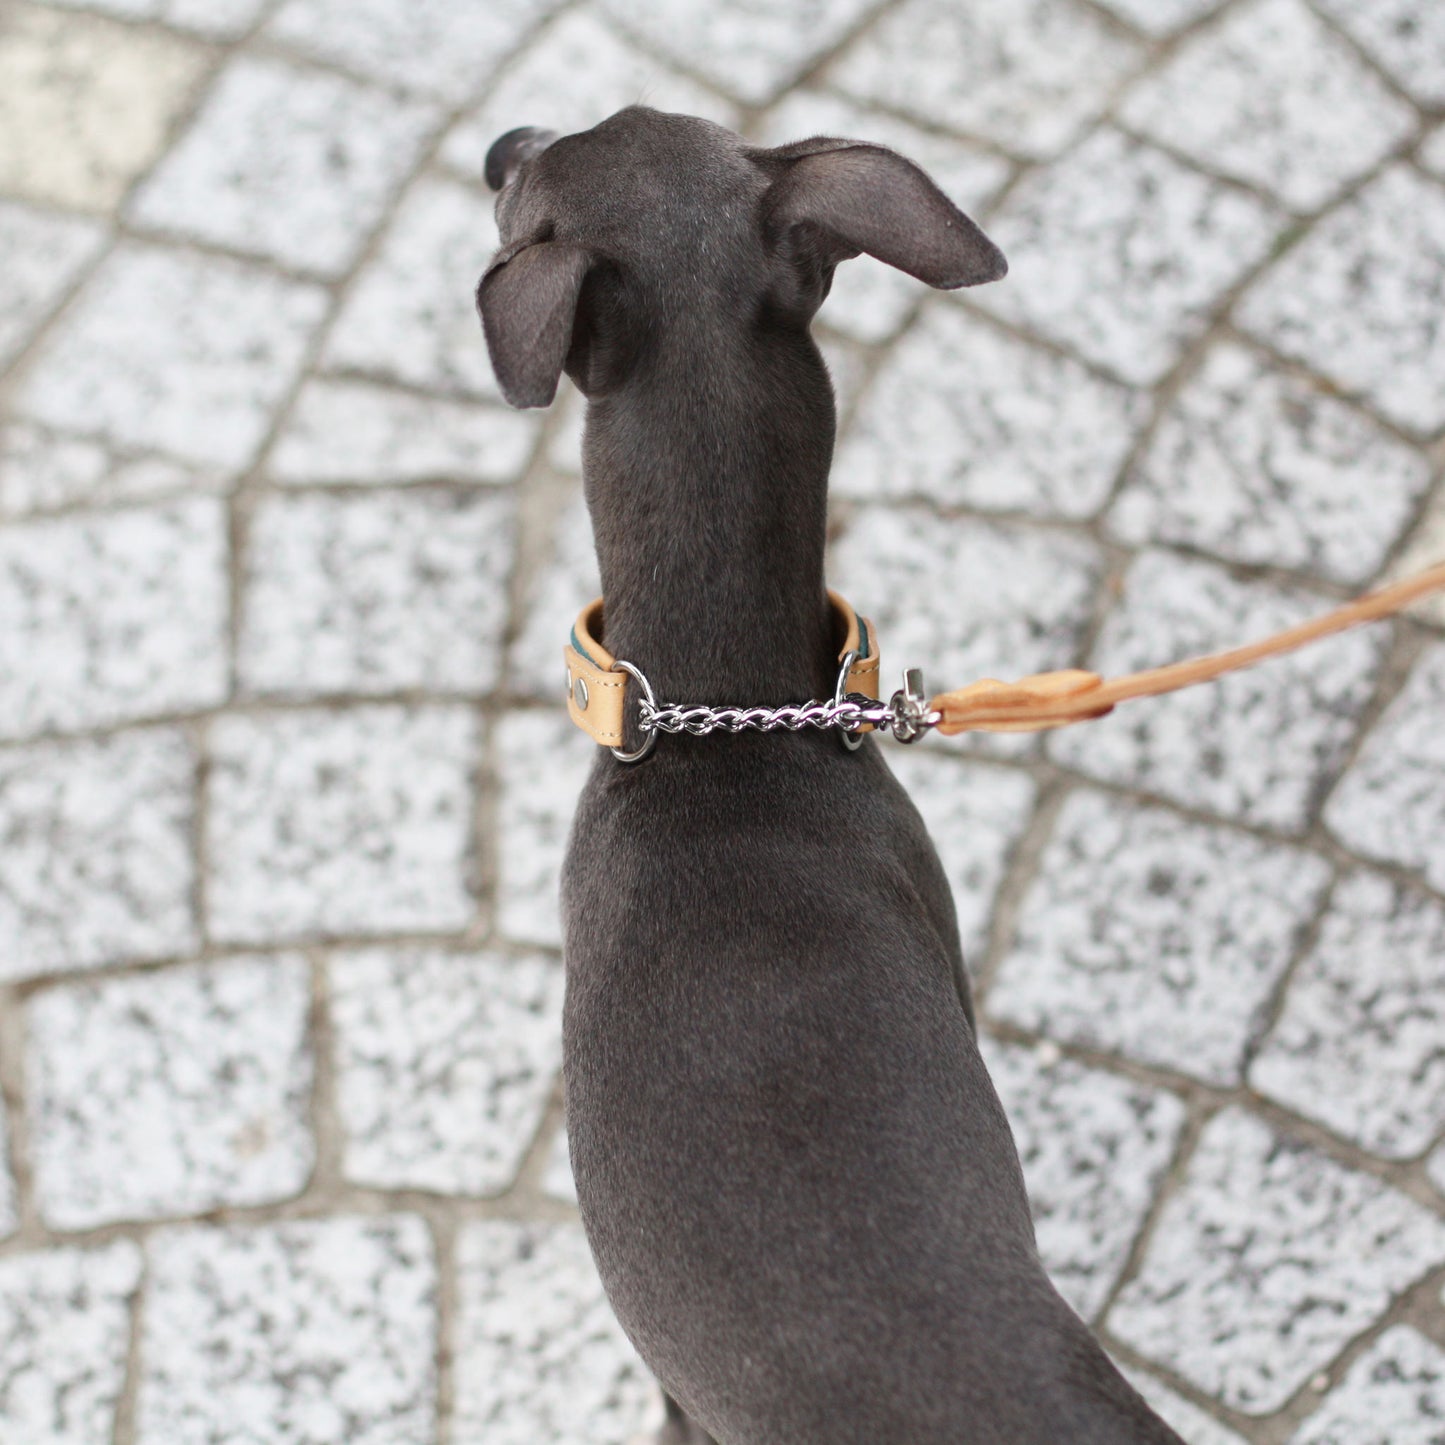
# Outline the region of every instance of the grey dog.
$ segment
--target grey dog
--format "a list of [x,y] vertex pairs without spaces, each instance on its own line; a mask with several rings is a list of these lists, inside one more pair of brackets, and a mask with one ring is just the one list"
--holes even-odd
[[[645,762],[628,766],[600,749],[574,823],[563,883],[567,985],[564,1032],[568,1127],[583,1223],[615,1314],[670,1397],[663,1441],[733,1445],[1112,1445],[1174,1441],[1054,1289],[1039,1261],[1017,1151],[979,1053],[951,894],[921,819],[870,739],[850,753],[833,734],[668,736]],[[503,243],[477,290],[494,372],[514,406],[547,406],[564,370],[588,398],[583,471],[604,588],[606,648],[644,668],[660,699],[776,704],[833,695],[839,642],[824,587],[825,506],[836,414],[827,371],[808,330],[839,262],[866,252],[938,288],[1002,278],[1002,254],[911,162],[877,145],[822,137],[765,150],[705,120],[634,107],[562,139],[526,127],[498,139],[486,158]]]

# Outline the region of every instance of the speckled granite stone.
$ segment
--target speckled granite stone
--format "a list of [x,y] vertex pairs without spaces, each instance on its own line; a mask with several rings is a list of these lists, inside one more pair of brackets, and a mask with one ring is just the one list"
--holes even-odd
[[387,694],[413,689],[482,693],[496,682],[508,609],[507,586],[513,562],[514,504],[509,494],[411,488],[342,496],[318,494],[266,498],[251,517],[245,553],[238,666],[242,687],[257,694],[310,698],[336,693]]
[[1437,1445],[1445,1431],[1445,1353],[1411,1327],[1400,1325],[1385,1331],[1356,1362],[1315,1413],[1290,1438],[1289,1445]]
[[257,943],[317,935],[361,935],[410,930],[461,930],[474,912],[468,889],[471,824],[471,774],[476,762],[477,726],[469,710],[459,706],[402,707],[364,706],[343,711],[224,717],[211,729],[206,821],[212,872],[207,894],[210,932],[230,942]]
[[409,190],[387,227],[373,258],[359,271],[327,340],[322,360],[329,369],[372,375],[447,394],[500,399],[472,301],[473,291],[498,242],[491,203],[470,187],[426,175]]
[[223,701],[228,691],[226,634],[228,606],[226,515],[219,502],[199,499],[149,507],[30,523],[0,531],[0,711],[0,739],[24,738],[46,732],[73,732],[174,713],[203,710]]
[[0,201],[0,253],[6,257],[7,282],[0,294],[0,369],[16,357],[34,332],[104,244],[104,228],[96,221],[54,213],[19,203]]
[[1445,1258],[1445,1222],[1371,1177],[1342,1167],[1312,1149],[1285,1139],[1240,1109],[1228,1109],[1210,1122],[1198,1142],[1182,1185],[1164,1207],[1138,1274],[1125,1286],[1106,1321],[1115,1336],[1235,1408],[1254,1415],[1271,1413],[1383,1312],[1393,1297]]
[[59,326],[46,340],[21,384],[15,404],[21,412],[65,430],[166,452],[183,459],[239,471],[253,459],[278,404],[299,369],[305,347],[327,304],[321,289],[288,282],[248,265],[125,241],[98,267]]
[[1216,305],[1268,251],[1283,225],[1283,216],[1269,204],[1187,168],[1161,152],[1105,126],[1051,166],[1030,173],[1009,195],[988,229],[1011,263],[1009,279],[976,292],[977,304],[1067,346],[1130,383],[1151,384],[1160,380],[1204,329]]
[[[522,943],[561,946],[559,895],[561,867],[577,799],[598,750],[594,743],[572,724],[560,704],[547,711],[513,711],[503,715],[496,726],[495,753],[501,765],[501,793],[498,808],[498,836],[505,840],[498,857],[497,925],[504,936]],[[558,677],[563,672],[559,654]]]
[[642,103],[658,110],[700,116],[734,128],[737,121],[736,107],[701,84],[674,71],[652,55],[639,50],[587,8],[565,10],[533,39],[520,57],[510,64],[477,110],[449,134],[440,154],[444,163],[468,179],[481,180],[487,149],[502,134],[521,125],[535,125],[563,135],[587,129],[628,105]]
[[737,0],[725,6],[661,7],[646,0],[598,0],[603,11],[644,38],[651,45],[753,104],[766,100],[807,67],[815,57],[837,44],[874,6],[873,0],[799,0],[782,6],[774,0]]
[[[1103,780],[1156,792],[1178,802],[1244,822],[1292,832],[1303,831],[1320,790],[1342,762],[1359,715],[1369,700],[1389,631],[1380,628],[1350,633],[1203,686],[1121,706],[1112,716],[1052,734],[1047,750],[1057,761]],[[1262,582],[1239,582],[1215,565],[1159,550],[1139,554],[1126,576],[1123,596],[1107,619],[1087,666],[1109,677],[1253,641],[1330,609],[1329,600]]]
[[964,7],[942,0],[910,0],[888,12],[830,71],[830,79],[853,95],[901,109],[968,135],[977,135],[1027,157],[1048,156],[1060,150],[1107,104],[1111,91],[1140,59],[1140,48],[1082,7],[1059,0],[978,0]]
[[1263,189],[1299,211],[1316,211],[1414,131],[1416,116],[1358,59],[1352,47],[1317,19],[1302,0],[1252,0],[1188,41],[1167,63],[1128,94],[1119,114],[1126,125],[1217,170]]
[[346,1139],[342,1169],[352,1182],[383,1188],[423,1188],[446,1194],[496,1194],[510,1185],[537,1131],[560,1068],[562,973],[555,959],[379,947],[339,954],[330,966],[331,1008],[336,1041],[337,1103]]
[[1355,39],[1419,102],[1437,108],[1445,105],[1445,13],[1431,4],[1420,5],[1414,0],[1321,0],[1321,9],[1336,18]]
[[1445,699],[1445,644],[1430,647],[1416,664],[1406,685],[1376,725],[1327,807],[1325,817],[1330,830],[1353,850],[1420,871],[1436,889],[1445,889],[1445,732],[1440,723],[1442,703]]
[[269,459],[269,474],[285,484],[391,484],[421,480],[500,482],[513,480],[521,473],[535,443],[537,430],[534,417],[497,407],[438,400],[383,386],[319,379],[306,383]]
[[988,993],[988,1014],[1056,1038],[1113,1051],[1224,1087],[1240,1082],[1245,1050],[1260,1030],[1268,1003],[1322,897],[1331,870],[1315,855],[1269,846],[1236,831],[1186,821],[1171,813],[1081,791],[1068,797],[1020,913],[1018,931]]
[[1445,1128],[1445,1059],[1439,1046],[1445,1027],[1445,906],[1373,874],[1359,873],[1344,880],[1334,893],[1318,941],[1291,981],[1282,1014],[1250,1072],[1250,1084],[1261,1093],[1351,1139],[1375,1155],[1402,1159],[1422,1153]]
[[455,1366],[456,1393],[453,1445],[536,1445],[540,1441],[586,1441],[588,1445],[628,1445],[649,1424],[661,1423],[657,1391],[608,1308],[580,1227],[573,1225],[540,1225],[490,1219],[463,1227],[458,1240],[458,1319]]
[[301,1192],[315,1156],[307,1115],[313,1066],[306,1041],[311,979],[303,959],[258,957],[48,990],[28,1006],[27,1096],[36,1197],[42,1217],[52,1228],[82,1229],[121,1219],[153,1219],[278,1200]]
[[162,957],[190,951],[198,941],[193,901],[195,862],[191,844],[196,759],[179,729],[129,731],[103,740],[0,750],[0,978],[23,979],[51,972]]
[[1094,375],[1079,364],[1016,338],[950,304],[933,304],[891,352],[864,395],[834,467],[834,493],[864,499],[923,498],[945,506],[958,505],[1043,516],[1087,517],[1102,506],[1143,421],[1142,397]]
[[1294,568],[1359,586],[1373,577],[1406,525],[1430,481],[1431,469],[1425,455],[1397,440],[1366,415],[1235,343],[1220,343],[1173,401],[1108,516],[1112,532],[1131,543],[1167,542],[1201,549],[1235,562]]
[[[216,1445],[241,1439],[283,1445],[405,1445],[431,1439],[436,1423],[436,1278],[432,1244],[422,1220],[414,1216],[344,1217],[248,1228],[164,1230],[151,1236],[136,1427],[137,1445]],[[264,1422],[262,1434],[252,1434],[248,1422]]]
[[213,85],[190,129],[143,185],[128,208],[128,217],[141,227],[182,235],[277,261],[297,269],[332,277],[347,269],[377,223],[391,194],[411,169],[437,117],[436,109],[318,71],[299,68],[268,57],[241,56],[232,62]]
[[1445,426],[1445,336],[1437,322],[1445,300],[1445,187],[1404,165],[1393,167],[1324,219],[1248,290],[1237,313],[1244,327],[1277,350],[1320,371],[1348,393],[1362,397],[1388,419],[1409,430],[1430,435]]
[[0,1420],[12,1445],[110,1445],[124,1375],[130,1328],[130,1308],[141,1274],[141,1251],[127,1239],[94,1250],[58,1249],[0,1259]]
[[1186,1113],[1182,1101],[1170,1093],[1147,1088],[1068,1060],[1047,1061],[1035,1050],[985,1041],[984,1060],[1006,1110],[1025,1175],[1041,1258],[1064,1298],[1086,1319],[1098,1314],[1116,1282],[1173,1152]]

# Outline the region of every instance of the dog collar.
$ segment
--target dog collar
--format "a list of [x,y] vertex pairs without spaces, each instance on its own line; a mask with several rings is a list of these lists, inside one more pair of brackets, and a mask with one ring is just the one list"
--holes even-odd
[[[844,642],[839,653],[839,676],[833,702],[790,705],[778,708],[659,707],[644,673],[632,663],[614,657],[597,639],[603,628],[603,598],[596,599],[579,614],[564,652],[567,669],[567,706],[570,719],[599,745],[610,747],[621,761],[636,761],[650,751],[658,731],[739,731],[746,727],[797,729],[806,726],[844,727],[844,738],[856,747],[860,733],[872,724],[858,720],[861,701],[877,702],[880,660],[873,625],[838,594],[829,590],[827,595]],[[632,753],[623,752],[625,702],[629,680],[640,687],[649,722],[642,745]],[[699,726],[699,714],[714,720]]]

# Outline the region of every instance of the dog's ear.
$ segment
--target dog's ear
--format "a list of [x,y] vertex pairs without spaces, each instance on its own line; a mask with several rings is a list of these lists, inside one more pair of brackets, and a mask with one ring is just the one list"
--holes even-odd
[[868,143],[821,137],[754,154],[756,159],[780,171],[764,198],[764,225],[776,237],[804,224],[821,243],[824,263],[831,265],[864,252],[937,288],[950,289],[998,280],[1008,272],[1004,255],[971,219],[955,206],[919,167],[891,150]]
[[562,242],[542,241],[507,246],[491,261],[477,288],[476,300],[492,365],[505,399],[516,408],[542,407],[551,404],[571,346],[580,293],[593,259],[586,247]]

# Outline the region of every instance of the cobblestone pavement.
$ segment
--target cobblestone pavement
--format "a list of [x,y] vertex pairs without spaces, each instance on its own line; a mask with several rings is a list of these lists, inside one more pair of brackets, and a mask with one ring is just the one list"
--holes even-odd
[[[944,684],[1082,662],[1109,671],[1156,663],[1282,626],[1445,551],[1445,8],[1430,0],[489,0],[58,0],[0,7],[0,1235],[0,1437],[9,1445],[622,1445],[645,1429],[658,1403],[602,1301],[571,1202],[559,1084],[557,858],[589,749],[555,699],[562,627],[596,586],[578,484],[576,398],[541,417],[500,406],[468,295],[496,239],[480,164],[490,138],[521,122],[575,130],[636,99],[716,117],[770,143],[822,130],[882,139],[926,164],[1008,251],[1011,279],[972,295],[938,296],[865,260],[845,268],[820,324],[842,403],[832,576],[879,623],[886,655]],[[1196,1445],[1427,1445],[1445,1430],[1445,605],[1044,741],[945,743],[890,754],[930,821],[952,876],[982,1003],[988,1059],[1016,1127],[1049,1268],[1141,1387]]]

